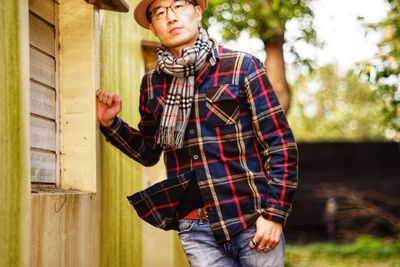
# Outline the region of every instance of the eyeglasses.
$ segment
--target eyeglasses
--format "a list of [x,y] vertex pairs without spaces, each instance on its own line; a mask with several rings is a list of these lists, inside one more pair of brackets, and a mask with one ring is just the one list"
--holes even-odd
[[196,5],[196,4],[190,1],[186,0],[175,0],[171,5],[167,7],[163,7],[161,6],[156,8],[151,11],[148,12],[149,21],[153,20],[151,19],[158,20],[163,20],[167,18],[168,10],[168,9],[172,9],[173,13],[178,15],[183,13],[186,9],[188,4]]

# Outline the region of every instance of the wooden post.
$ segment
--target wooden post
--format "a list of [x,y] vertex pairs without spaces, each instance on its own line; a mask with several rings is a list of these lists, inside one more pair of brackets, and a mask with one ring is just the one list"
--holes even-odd
[[0,8],[0,90],[1,94],[0,117],[0,203],[0,266],[28,266],[29,260],[29,226],[30,182],[29,131],[29,68],[28,11],[28,1],[20,0],[16,1],[2,1]]

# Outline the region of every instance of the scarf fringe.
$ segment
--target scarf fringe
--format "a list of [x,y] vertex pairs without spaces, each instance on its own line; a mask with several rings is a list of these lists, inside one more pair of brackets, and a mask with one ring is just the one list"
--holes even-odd
[[[168,49],[162,46],[158,50],[157,69],[165,73],[174,77],[169,87],[167,95],[167,100],[173,100],[166,102],[161,118],[157,141],[164,149],[169,148],[182,148],[185,133],[192,106],[194,90],[194,77],[195,71],[203,69],[206,64],[215,65],[216,61],[213,52],[216,46],[216,42],[209,38],[208,34],[203,28],[199,28],[199,35],[196,41],[195,46],[183,49],[182,57],[177,59],[174,56]],[[212,52],[212,56],[207,61],[207,57]]]

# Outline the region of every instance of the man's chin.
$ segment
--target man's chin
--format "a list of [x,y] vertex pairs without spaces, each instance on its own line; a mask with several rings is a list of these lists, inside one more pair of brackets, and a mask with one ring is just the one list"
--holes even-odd
[[175,49],[173,50],[180,49],[190,47],[194,46],[195,45],[189,42],[181,41],[174,41],[176,42],[171,42],[167,44],[162,44],[169,49]]

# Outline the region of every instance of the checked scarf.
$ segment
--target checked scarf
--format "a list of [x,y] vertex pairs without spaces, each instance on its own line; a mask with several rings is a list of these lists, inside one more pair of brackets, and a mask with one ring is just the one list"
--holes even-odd
[[[216,46],[216,42],[208,36],[206,30],[200,27],[199,34],[194,46],[182,49],[182,54],[181,58],[176,58],[165,46],[159,46],[157,54],[157,70],[162,71],[166,74],[174,76],[168,90],[164,108],[161,115],[160,126],[157,141],[163,148],[181,148],[192,105],[194,92],[195,72],[203,69],[209,63],[212,67],[217,63],[213,52]],[[209,60],[207,59],[211,52],[211,56]]]

